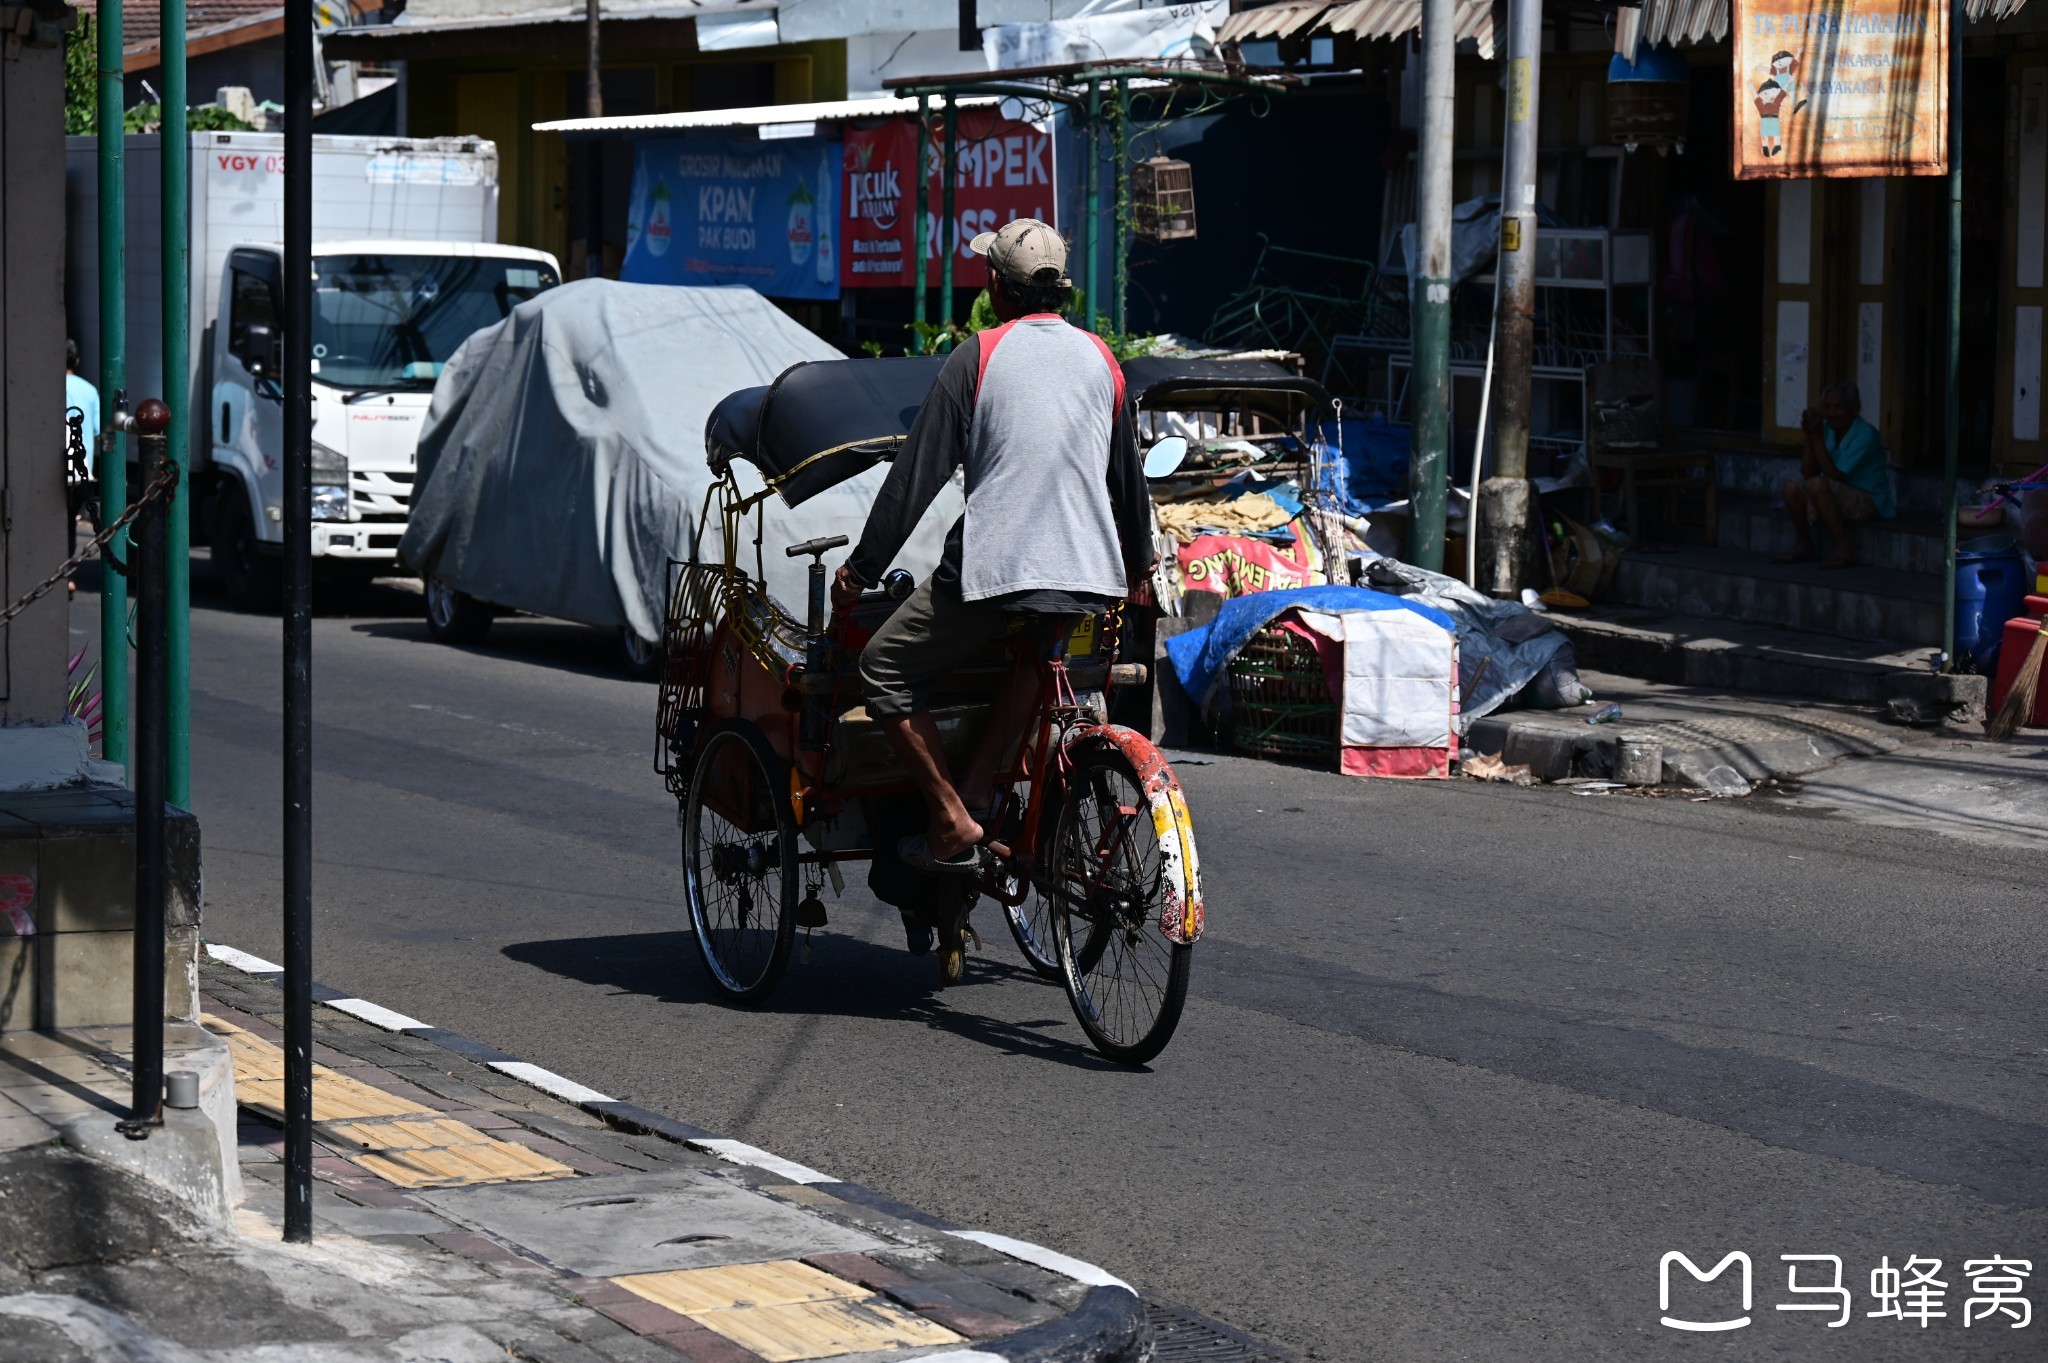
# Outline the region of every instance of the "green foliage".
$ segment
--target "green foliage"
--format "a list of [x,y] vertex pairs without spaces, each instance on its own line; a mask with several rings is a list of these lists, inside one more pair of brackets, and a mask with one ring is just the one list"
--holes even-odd
[[[236,132],[257,130],[254,126],[225,109],[215,106],[195,106],[187,109],[187,128],[194,132],[213,131]],[[151,103],[133,106],[124,114],[124,131],[136,133],[158,132],[162,121],[160,104]]]
[[968,332],[975,333],[990,329],[999,324],[989,290],[985,288],[977,296],[971,307],[967,327]]
[[80,13],[76,30],[65,39],[65,133],[70,134],[89,134],[97,131],[97,27],[93,16]]
[[873,358],[883,357],[884,349],[880,342],[868,340],[860,343],[860,349],[865,356]]

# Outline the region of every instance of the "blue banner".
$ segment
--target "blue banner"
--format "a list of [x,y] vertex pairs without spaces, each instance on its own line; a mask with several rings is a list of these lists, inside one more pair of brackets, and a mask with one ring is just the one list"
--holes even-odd
[[839,297],[837,236],[842,143],[815,138],[766,141],[703,139],[649,140],[637,144],[635,175],[628,208],[627,245],[621,276],[627,282],[706,285],[739,284],[777,298],[827,300]]

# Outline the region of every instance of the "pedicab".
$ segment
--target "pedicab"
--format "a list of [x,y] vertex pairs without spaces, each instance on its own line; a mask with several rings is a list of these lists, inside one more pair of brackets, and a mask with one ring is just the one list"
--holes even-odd
[[[1173,769],[1145,735],[1105,722],[1107,689],[1145,681],[1144,665],[1116,661],[1122,609],[1082,621],[1040,666],[1039,698],[1032,719],[1005,757],[975,877],[921,875],[895,858],[896,838],[925,826],[923,803],[863,703],[856,669],[861,647],[915,585],[899,568],[848,612],[827,614],[825,555],[846,547],[843,534],[772,547],[763,543],[760,514],[771,497],[794,508],[896,452],[943,361],[920,358],[813,361],[787,370],[773,385],[734,392],[713,411],[705,433],[712,483],[689,559],[671,561],[655,765],[678,800],[688,911],[701,959],[717,992],[734,1003],[759,1004],[781,983],[798,933],[825,925],[824,885],[842,890],[848,864],[868,863],[868,886],[902,913],[912,950],[936,937],[940,985],[959,983],[975,936],[969,914],[982,898],[997,904],[1030,968],[1063,984],[1082,1029],[1105,1058],[1143,1064],[1166,1046],[1181,1014],[1204,914],[1191,818]],[[937,684],[930,699],[949,765],[961,771],[1011,662],[1006,643]],[[807,615],[796,620],[764,587],[766,554],[809,557]]]

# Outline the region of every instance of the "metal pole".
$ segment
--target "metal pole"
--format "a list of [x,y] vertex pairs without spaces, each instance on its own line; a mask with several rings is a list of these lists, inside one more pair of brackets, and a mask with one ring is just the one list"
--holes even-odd
[[918,99],[916,162],[913,177],[915,181],[914,250],[912,263],[914,319],[921,325],[929,320],[928,307],[927,268],[926,264],[929,196],[927,165],[929,145],[929,96],[920,92]]
[[[98,16],[98,135],[99,375],[102,398],[108,412],[96,457],[103,518],[116,518],[126,507],[126,448],[114,414],[125,407],[126,327],[123,15],[121,4],[104,6]],[[102,754],[107,761],[126,763],[129,756],[127,581],[109,566],[130,558],[130,538],[124,531],[111,540],[102,557],[100,627],[102,707]]]
[[311,899],[312,895],[311,746],[311,490],[312,148],[313,34],[312,0],[286,0],[286,98],[282,369],[285,415],[283,538],[285,591],[283,641],[283,896],[285,1079],[285,1241],[303,1243],[312,1239]]
[[[1411,445],[1408,561],[1431,572],[1443,570],[1448,468],[1452,435],[1452,388],[1449,365],[1452,182],[1455,104],[1455,0],[1423,0],[1421,13],[1422,121],[1418,151],[1418,258],[1410,263],[1413,350],[1410,393]],[[1481,440],[1475,438],[1473,458],[1478,459]]]
[[1116,84],[1116,149],[1112,235],[1114,293],[1112,319],[1113,330],[1120,335],[1126,331],[1126,308],[1128,287],[1130,122],[1129,79],[1120,77]]
[[1960,448],[1960,392],[1962,301],[1962,223],[1963,165],[1962,148],[1964,0],[1951,0],[1949,19],[1949,81],[1948,120],[1949,196],[1947,381],[1944,420],[1944,491],[1946,500],[1943,605],[1943,668],[1950,671],[1956,668],[1956,582],[1958,539],[1957,488]]
[[958,0],[958,50],[965,52],[979,50],[981,46],[977,10],[977,0]]
[[601,76],[600,0],[587,0],[586,19],[587,70],[586,79],[586,116],[592,118],[603,117],[603,103]]
[[1097,124],[1100,112],[1100,88],[1092,78],[1087,83],[1085,118],[1077,138],[1084,169],[1084,211],[1083,232],[1085,312],[1085,325],[1090,332],[1096,331],[1100,307],[1098,285],[1099,147],[1097,139]]
[[955,316],[954,280],[957,249],[956,188],[958,169],[958,143],[957,108],[954,96],[949,91],[944,98],[944,158],[942,170],[942,212],[944,221],[937,236],[943,253],[940,291],[942,320],[950,327]]
[[161,211],[163,399],[171,409],[165,451],[178,470],[179,482],[168,510],[165,549],[167,560],[166,607],[169,616],[167,658],[168,800],[183,809],[190,806],[189,568],[190,544],[188,479],[191,406],[194,386],[190,359],[189,256],[190,144],[187,127],[186,0],[163,0],[161,11]]
[[[128,1115],[116,1128],[129,1139],[142,1140],[160,1123],[164,1080],[164,1009],[168,875],[165,823],[169,744],[167,719],[168,641],[167,509],[161,496],[147,504],[138,522],[137,551],[128,559],[134,571],[138,604],[135,698],[137,703],[134,783],[136,792],[135,881],[135,927],[133,939],[131,1107]],[[163,467],[166,453],[164,436],[172,415],[163,402],[153,399],[140,403],[134,419],[144,475],[152,479]]]
[[1495,438],[1496,476],[1482,483],[1480,511],[1488,542],[1482,546],[1479,589],[1499,596],[1517,593],[1526,549],[1531,501],[1528,477],[1528,438],[1531,419],[1541,16],[1540,0],[1508,0],[1508,87],[1500,250],[1496,267],[1501,273]]

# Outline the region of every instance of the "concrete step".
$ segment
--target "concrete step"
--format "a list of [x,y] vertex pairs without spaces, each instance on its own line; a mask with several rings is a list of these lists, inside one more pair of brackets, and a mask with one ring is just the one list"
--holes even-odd
[[1843,704],[1874,705],[1904,698],[1947,709],[1955,719],[1982,719],[1986,679],[1972,676],[1939,676],[1931,671],[1932,650],[1792,631],[1768,625],[1676,615],[1651,610],[1603,605],[1581,612],[1554,612],[1551,618],[1571,637],[1580,670],[1607,672],[1649,681],[1735,692],[1752,692],[1826,700]]
[[1942,625],[1940,577],[1864,565],[1835,571],[1812,563],[1778,564],[1765,554],[1726,549],[1683,549],[1658,555],[1634,551],[1623,558],[1609,597],[1612,602],[1681,616],[1710,617],[1854,639],[1891,641],[1899,645],[1934,645],[1940,640]]
[[[1851,525],[1851,532],[1859,560],[1870,567],[1913,573],[1942,573],[1945,551],[1940,519],[1900,517]],[[1795,543],[1794,527],[1778,499],[1744,495],[1724,495],[1719,502],[1718,519],[1719,548],[1768,556],[1789,551]],[[1830,550],[1825,529],[1815,535],[1822,553]]]
[[[1715,452],[1715,478],[1724,495],[1731,494],[1775,498],[1778,486],[1787,478],[1799,476],[1801,469],[1796,447],[1787,447],[1789,454],[1721,449]],[[1898,512],[1902,516],[1940,518],[1946,515],[1947,496],[1940,474],[1891,470]],[[1959,504],[1974,505],[1985,475],[1980,473],[1957,478]]]

